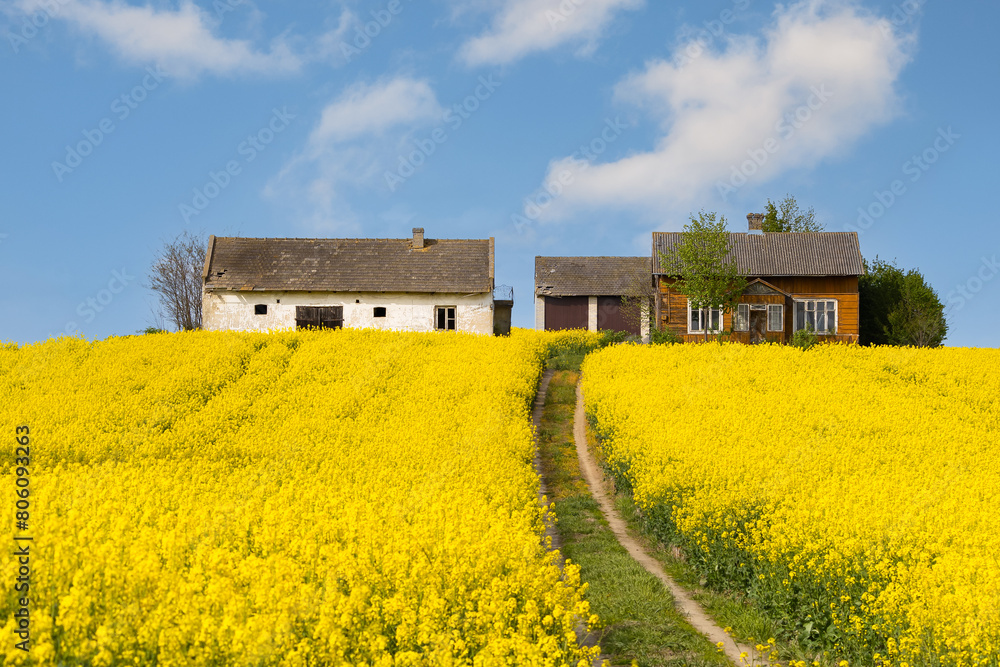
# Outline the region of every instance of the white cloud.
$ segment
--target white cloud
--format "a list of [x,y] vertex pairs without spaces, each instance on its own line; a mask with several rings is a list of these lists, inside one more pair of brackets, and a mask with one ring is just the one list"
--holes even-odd
[[[741,174],[750,185],[762,184],[792,169],[807,169],[823,159],[847,151],[864,133],[896,116],[899,105],[895,87],[901,68],[907,63],[914,37],[893,32],[887,23],[847,2],[814,0],[779,9],[762,38],[732,37],[721,52],[705,52],[693,60],[677,57],[647,63],[645,70],[618,84],[617,99],[641,106],[660,124],[662,134],[653,150],[608,163],[592,165],[568,157],[551,163],[546,183],[570,171],[574,183],[544,212],[544,218],[561,218],[573,210],[597,205],[643,209],[654,212],[699,201],[712,194],[726,197],[743,185]],[[690,45],[679,45],[678,56]]]
[[399,76],[371,84],[355,84],[325,107],[303,150],[289,162],[267,186],[265,195],[284,200],[312,233],[357,233],[361,228],[343,195],[352,190],[379,190],[385,187],[384,174],[388,165],[392,167],[402,151],[412,151],[411,141],[416,130],[441,122],[445,112],[428,81]]
[[581,43],[586,48],[592,48],[604,28],[619,10],[632,9],[642,6],[645,0],[505,0],[494,16],[491,28],[485,33],[466,42],[461,49],[460,57],[469,65],[504,64],[515,61],[532,52],[547,50],[568,43]]
[[410,125],[430,119],[439,119],[445,112],[438,102],[434,92],[426,81],[401,77],[373,84],[355,84],[323,110],[320,122],[311,135],[310,143],[314,149],[321,149],[329,143],[350,140],[366,134],[376,134],[399,125]]
[[349,30],[359,24],[358,17],[346,7],[341,10],[336,26],[324,33],[316,40],[313,59],[339,65],[345,64],[348,60],[345,50],[345,45]]
[[[303,63],[301,57],[292,52],[283,39],[274,39],[268,51],[257,50],[250,41],[218,37],[213,31],[220,18],[217,12],[208,12],[189,0],[182,0],[177,9],[157,9],[150,5],[136,6],[117,0],[58,0],[57,9],[50,14],[55,18],[65,20],[83,32],[100,38],[123,60],[140,64],[157,63],[172,76],[188,78],[205,73],[220,75],[240,73],[263,74],[278,74],[297,71]],[[42,11],[53,5],[52,0],[20,0],[19,9],[26,14]]]

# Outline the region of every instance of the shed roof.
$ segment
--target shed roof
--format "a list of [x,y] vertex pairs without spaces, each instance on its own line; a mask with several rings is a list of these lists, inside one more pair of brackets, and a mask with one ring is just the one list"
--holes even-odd
[[[856,232],[806,232],[802,233],[767,233],[761,234],[729,233],[730,247],[729,258],[734,261],[740,273],[749,277],[788,276],[858,276],[864,273],[861,252]],[[653,232],[653,257],[657,258],[681,241],[682,232]],[[656,274],[665,274],[658,261],[654,265]]]
[[493,240],[424,239],[424,248],[413,248],[413,239],[328,239],[211,237],[206,258],[204,278],[206,289],[289,291],[458,293],[485,293],[493,290]]
[[649,257],[546,257],[535,256],[535,295],[562,296],[616,296],[627,294],[634,289],[638,280],[648,282],[651,278],[651,265]]

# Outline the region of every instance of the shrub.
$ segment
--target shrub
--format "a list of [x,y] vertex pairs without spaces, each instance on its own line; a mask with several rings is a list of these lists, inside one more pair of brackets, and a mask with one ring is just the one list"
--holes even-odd
[[791,345],[801,349],[806,350],[815,345],[818,341],[818,336],[812,329],[811,325],[807,324],[806,327],[795,332],[791,340]]
[[627,341],[630,336],[629,332],[610,330],[603,330],[599,331],[600,339],[599,347],[603,348],[609,345],[622,343]]
[[650,343],[655,345],[664,344],[683,343],[683,338],[674,332],[669,330],[652,329],[650,333]]

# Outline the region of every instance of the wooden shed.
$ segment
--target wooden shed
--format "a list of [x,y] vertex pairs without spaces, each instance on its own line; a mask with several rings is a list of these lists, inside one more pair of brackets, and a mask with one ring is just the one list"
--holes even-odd
[[546,257],[536,256],[535,261],[535,315],[536,329],[546,330],[578,329],[623,331],[642,337],[648,336],[649,322],[627,317],[622,308],[622,296],[633,294],[639,286],[649,286],[651,279],[651,266],[649,257]]
[[655,232],[652,245],[654,273],[657,289],[655,316],[662,329],[669,330],[688,340],[701,340],[706,333],[732,330],[732,339],[748,343],[769,341],[787,343],[795,332],[808,325],[824,339],[857,342],[859,330],[859,304],[858,279],[863,273],[863,263],[857,233],[851,232],[767,233],[760,231],[763,214],[749,214],[748,218],[750,230],[746,233],[730,233],[730,258],[749,282],[739,299],[737,311],[721,314],[718,309],[693,310],[688,299],[674,288],[675,277],[661,265],[660,256],[682,240],[682,232]]

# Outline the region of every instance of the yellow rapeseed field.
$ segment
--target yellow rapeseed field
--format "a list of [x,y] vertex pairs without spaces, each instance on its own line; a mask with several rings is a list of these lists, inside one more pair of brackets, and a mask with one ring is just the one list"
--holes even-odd
[[1000,350],[883,348],[823,346],[804,352],[787,346],[710,345],[653,347],[619,346],[590,355],[583,368],[586,409],[602,440],[602,450],[621,483],[632,488],[636,502],[660,538],[679,544],[709,585],[744,591],[754,602],[783,620],[786,634],[807,646],[826,646],[836,660],[907,667],[920,665],[979,666],[1000,664],[1000,373]]
[[[91,342],[66,338],[29,346],[0,346],[0,426],[3,430],[3,486],[8,522],[0,564],[5,622],[2,649],[6,664],[179,665],[574,665],[590,663],[596,649],[580,648],[573,629],[591,618],[576,566],[561,567],[543,543],[544,511],[538,504],[529,409],[549,342],[538,334],[519,333],[507,339],[448,334],[413,334],[347,330],[326,332],[160,334]],[[16,649],[20,594],[12,588],[20,570],[14,544],[30,548],[30,653]],[[30,515],[26,531],[14,527],[15,490],[29,489]],[[30,427],[30,462],[15,463],[15,428]]]

